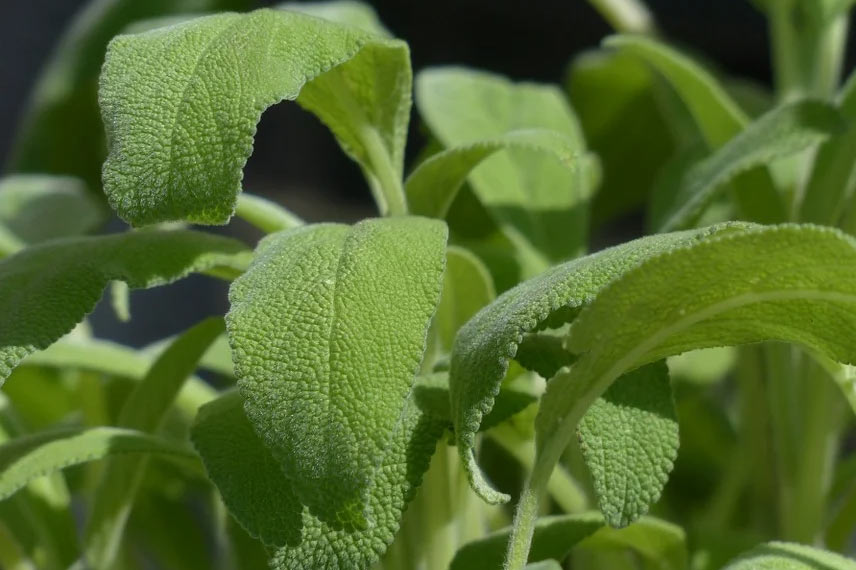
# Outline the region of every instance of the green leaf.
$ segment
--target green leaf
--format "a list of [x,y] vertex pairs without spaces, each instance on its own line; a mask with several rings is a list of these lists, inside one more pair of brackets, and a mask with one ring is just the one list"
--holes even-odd
[[836,225],[841,218],[845,208],[856,187],[856,125],[852,125],[856,117],[856,74],[853,74],[838,96],[837,107],[847,122],[844,132],[832,137],[820,147],[812,164],[808,180],[798,200],[798,216],[800,221],[830,225]]
[[583,52],[572,61],[565,82],[572,106],[577,111],[589,147],[602,161],[603,180],[592,202],[592,220],[595,225],[630,212],[644,203],[657,178],[658,173],[675,149],[675,141],[658,101],[657,78],[648,66],[630,54],[601,51]]
[[[702,136],[711,152],[717,150],[743,130],[751,121],[712,74],[683,54],[655,40],[638,36],[614,36],[604,40],[604,45],[639,57],[658,71],[675,91],[695,121]],[[776,223],[787,219],[784,205],[768,172],[762,169],[753,169],[734,180],[737,201],[747,218],[764,223]]]
[[[407,179],[404,187],[411,213],[444,219],[458,192],[472,172],[483,162],[500,151],[517,149],[543,153],[554,158],[570,170],[577,168],[576,163],[580,158],[576,141],[555,131],[543,129],[520,129],[489,139],[485,139],[439,152],[422,162]],[[506,197],[497,195],[481,199],[488,204],[513,202]]]
[[479,471],[474,458],[475,437],[483,418],[492,408],[494,398],[507,371],[509,361],[514,357],[525,334],[549,325],[554,328],[573,319],[581,307],[588,302],[611,280],[649,256],[676,248],[722,232],[734,231],[743,226],[728,224],[707,229],[647,237],[562,264],[508,291],[479,313],[462,328],[456,340],[451,360],[450,379],[453,418],[458,446],[474,487],[482,497],[490,502],[503,502],[507,497],[492,490]]
[[560,336],[541,333],[526,333],[518,345],[514,358],[520,365],[527,369],[535,372],[544,378],[548,379],[555,375],[562,367],[571,365],[577,357],[564,349],[564,339]]
[[33,175],[16,174],[0,179],[0,224],[4,225],[21,242],[31,244],[62,237],[74,236],[86,233],[94,229],[103,219],[102,207],[87,192],[85,185],[79,179],[63,176]]
[[333,224],[315,225],[271,235],[261,243],[249,271],[232,284],[227,324],[237,374],[248,417],[293,484],[297,495],[321,520],[350,528],[364,526],[383,514],[365,510],[368,494],[378,474],[377,467],[399,418],[424,352],[428,326],[439,300],[445,257],[446,227],[441,221],[410,217],[367,220],[352,227]]
[[271,566],[277,570],[300,570],[309,567],[325,570],[367,569],[378,559],[392,541],[405,507],[413,497],[446,424],[422,414],[411,398],[407,399],[402,415],[378,464],[377,477],[370,490],[369,509],[376,517],[373,525],[361,530],[348,531],[330,526],[311,514],[309,509],[300,505],[291,480],[279,469],[279,462],[258,436],[241,409],[241,401],[237,393],[232,393],[204,407],[192,432],[193,441],[231,513],[249,533],[271,544],[282,546],[274,554]]
[[759,546],[729,563],[724,570],[749,570],[761,568],[767,568],[777,570],[856,570],[856,562],[835,553],[804,545],[781,542],[769,542]]
[[[568,141],[561,153],[584,154],[584,142],[576,119],[560,91],[556,87],[526,83],[515,84],[500,76],[458,68],[437,68],[418,73],[416,81],[416,101],[421,115],[431,132],[445,149],[457,149],[436,159],[455,166],[454,176],[439,182],[452,184],[472,165],[478,164],[479,153],[485,156],[509,140],[502,138],[522,129],[548,129]],[[584,246],[587,229],[587,202],[591,192],[586,168],[568,169],[568,163],[556,159],[556,140],[547,143],[545,138],[537,143],[539,150],[546,145],[552,152],[514,147],[492,156],[472,171],[468,179],[475,194],[524,257],[531,258],[529,275],[544,269],[550,260],[561,260],[578,254]],[[447,186],[440,186],[441,196],[430,208],[445,205],[451,193]],[[411,189],[414,196],[428,193]],[[430,167],[435,171],[442,167],[435,163]],[[532,135],[514,135],[527,137],[532,145]],[[418,203],[428,202],[423,196]]]
[[[125,401],[119,415],[117,426],[149,433],[156,432],[184,383],[196,369],[197,363],[209,346],[224,330],[223,320],[218,317],[204,320],[181,335],[161,354]],[[95,568],[109,567],[115,559],[126,523],[148,463],[145,457],[112,458],[106,463],[99,482],[90,517],[85,530],[84,540],[87,561]]]
[[55,241],[32,247],[0,262],[0,348],[0,385],[24,357],[51,344],[68,332],[92,310],[108,283],[113,280],[124,280],[133,288],[147,288],[172,282],[194,272],[233,274],[246,266],[248,253],[244,245],[232,239],[191,231],[147,231]]
[[247,14],[219,14],[140,34],[117,37],[111,42],[101,79],[100,100],[111,150],[104,168],[104,186],[110,202],[122,218],[135,226],[176,219],[208,224],[223,224],[231,217],[241,185],[242,169],[250,154],[256,126],[264,109],[284,99],[295,100],[317,116],[331,129],[345,151],[361,165],[383,213],[404,213],[401,185],[404,146],[409,115],[411,74],[406,43],[385,39],[353,27],[294,12],[263,9]]
[[[760,226],[744,225],[649,257],[615,277],[576,318],[565,346],[581,357],[570,370],[559,374],[548,384],[536,422],[539,458],[534,469],[547,471],[566,447],[580,418],[594,401],[620,376],[644,364],[694,349],[775,340],[795,343],[842,362],[856,362],[853,333],[856,328],[856,280],[851,270],[856,262],[856,241],[836,230],[805,225]],[[647,485],[648,481],[635,481],[634,493]]]
[[87,429],[67,429],[39,432],[32,435],[20,437],[0,446],[0,500],[7,498],[36,478],[75,465],[104,458],[110,455],[129,453],[146,453],[163,454],[193,459],[194,455],[192,451],[162,438],[129,429],[109,427],[96,427]]
[[646,563],[645,568],[656,568],[662,570],[685,570],[690,566],[685,533],[680,527],[663,520],[647,516],[643,516],[631,525],[625,528],[618,529],[605,526],[595,532],[579,544],[579,548],[603,551],[630,550],[634,552]]
[[640,368],[619,378],[585,413],[578,428],[580,446],[587,466],[591,474],[600,509],[609,525],[615,527],[625,527],[648,511],[649,506],[657,501],[667,481],[677,455],[679,443],[678,426],[666,363],[661,361]]
[[[539,562],[547,559],[564,560],[575,545],[602,527],[604,518],[598,513],[585,513],[583,514],[541,517],[536,524],[535,531],[529,556],[529,562]],[[511,528],[505,528],[476,541],[464,545],[456,554],[450,566],[450,570],[496,570],[502,567]]]
[[776,108],[761,117],[707,158],[687,171],[671,206],[664,215],[665,219],[658,231],[664,232],[683,228],[693,223],[726,183],[738,175],[756,166],[769,164],[773,160],[789,156],[824,141],[841,130],[842,124],[840,116],[831,105],[817,101],[803,101]]
[[47,172],[73,175],[82,179],[94,190],[100,188],[102,163],[107,153],[97,98],[98,79],[108,41],[134,21],[166,15],[210,11],[246,9],[252,3],[248,0],[112,0],[92,0],[77,14],[59,41],[36,84],[26,113],[19,126],[7,170],[17,172]]
[[525,565],[524,570],[562,570],[562,566],[558,562],[554,560],[547,560],[543,561]]

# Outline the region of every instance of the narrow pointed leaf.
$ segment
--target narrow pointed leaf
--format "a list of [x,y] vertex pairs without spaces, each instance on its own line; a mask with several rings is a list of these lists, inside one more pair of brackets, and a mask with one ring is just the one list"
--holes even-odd
[[244,166],[252,150],[253,136],[263,110],[279,101],[296,99],[331,128],[344,150],[363,167],[383,211],[403,212],[402,174],[403,151],[410,105],[410,73],[408,47],[401,41],[385,39],[365,31],[296,12],[263,9],[247,14],[219,14],[135,35],[119,36],[111,42],[101,79],[100,100],[111,150],[104,168],[104,186],[110,202],[122,218],[136,226],[175,219],[210,224],[224,224],[233,213]]
[[269,236],[259,247],[251,269],[232,285],[227,323],[241,393],[245,399],[248,417],[291,481],[299,498],[323,521],[350,527],[371,525],[375,514],[365,511],[367,496],[377,474],[378,464],[401,413],[423,355],[428,326],[439,300],[445,258],[446,226],[441,221],[410,217],[362,221],[353,227],[331,224],[310,226]]
[[[585,513],[583,514],[541,517],[537,522],[529,556],[529,562],[537,562],[549,559],[564,560],[575,545],[602,527],[604,523],[600,513]],[[464,545],[456,554],[449,570],[499,570],[502,566],[510,533],[510,528],[505,528],[479,540]]]
[[856,262],[856,241],[835,230],[809,226],[784,225],[780,226],[746,226],[650,257],[619,275],[599,293],[572,324],[566,347],[581,357],[571,369],[550,381],[542,400],[536,426],[540,466],[553,465],[573,434],[573,430],[585,411],[619,376],[642,365],[689,350],[773,340],[796,343],[840,362],[856,362],[854,335],[856,328],[856,282],[852,270]]
[[661,361],[638,369],[617,380],[587,411],[579,425],[578,435],[583,456],[592,478],[600,509],[609,525],[615,527],[624,527],[648,511],[649,507],[658,500],[676,459],[679,443],[678,426],[667,366]]
[[[196,369],[197,363],[209,346],[224,330],[224,322],[220,317],[207,319],[196,325],[180,336],[161,354],[125,401],[119,415],[117,426],[149,433],[156,432],[185,382]],[[93,567],[107,567],[115,560],[122,534],[148,463],[145,457],[111,458],[104,467],[85,532],[84,541],[87,559]]]
[[[447,179],[452,187],[466,163],[475,164],[479,153],[487,153],[513,131],[524,129],[552,130],[569,141],[562,153],[583,154],[584,144],[579,126],[563,95],[554,87],[527,83],[515,84],[500,76],[458,68],[436,68],[419,73],[416,80],[416,101],[421,115],[431,132],[445,149],[464,147],[441,159],[456,167],[455,176]],[[557,160],[555,152],[543,152],[543,147],[557,149],[555,142],[538,142],[539,151],[514,146],[485,160],[467,177],[477,197],[511,240],[528,256],[541,255],[550,260],[562,260],[580,253],[587,232],[586,205],[591,192],[587,168],[569,168],[566,161]],[[433,203],[424,197],[425,191],[412,190],[415,202],[440,212],[448,201],[448,188],[443,187],[441,198]]]
[[35,246],[0,261],[0,333],[0,385],[7,378],[11,371],[25,356],[47,347],[68,332],[92,310],[111,280],[124,280],[132,288],[147,288],[175,281],[193,272],[204,272],[233,275],[246,266],[249,253],[244,245],[233,239],[191,231],[147,231],[86,238],[71,238]]
[[405,507],[413,497],[446,424],[423,414],[411,399],[407,400],[401,418],[379,463],[378,476],[369,494],[370,511],[375,514],[375,524],[362,530],[345,531],[322,522],[298,501],[291,482],[279,467],[279,462],[261,440],[242,411],[239,395],[233,392],[204,407],[192,432],[194,444],[202,457],[211,478],[218,487],[229,510],[247,531],[272,546],[278,545],[270,565],[277,570],[301,570],[308,567],[324,570],[368,570],[392,542]]
[[97,427],[86,429],[69,429],[38,433],[17,438],[0,446],[0,500],[5,499],[34,479],[74,465],[96,460],[115,454],[137,453],[163,454],[193,459],[195,455],[189,449],[164,439],[134,430],[110,427]]
[[742,555],[728,564],[723,570],[749,570],[761,568],[768,568],[778,570],[856,570],[856,562],[835,553],[804,545],[784,542],[770,542],[761,545]]
[[727,224],[706,229],[647,237],[559,265],[503,294],[493,303],[481,311],[462,328],[455,342],[450,369],[450,382],[453,418],[458,446],[474,487],[481,496],[490,502],[502,502],[507,497],[492,490],[479,472],[474,455],[475,437],[483,418],[493,408],[493,401],[507,370],[509,361],[513,359],[525,334],[547,326],[554,328],[568,321],[611,280],[648,257],[724,232],[733,231],[742,226]]
[[683,228],[694,222],[725,184],[738,175],[756,166],[767,165],[773,160],[789,156],[825,141],[832,135],[839,133],[843,125],[840,116],[831,105],[817,101],[804,101],[776,108],[754,122],[709,157],[688,170],[659,230],[665,232]]

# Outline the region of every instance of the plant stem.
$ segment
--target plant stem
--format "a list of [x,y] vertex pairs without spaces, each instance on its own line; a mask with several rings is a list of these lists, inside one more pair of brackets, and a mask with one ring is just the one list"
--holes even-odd
[[267,233],[271,233],[300,226],[304,223],[301,219],[272,201],[242,191],[237,200],[235,214],[249,223]]
[[590,3],[617,32],[626,33],[652,35],[657,31],[653,17],[646,5],[638,0],[589,0]]
[[530,549],[540,502],[545,490],[556,461],[550,461],[546,455],[542,455],[536,459],[535,465],[525,484],[518,503],[508,547],[504,570],[521,570],[526,566]]

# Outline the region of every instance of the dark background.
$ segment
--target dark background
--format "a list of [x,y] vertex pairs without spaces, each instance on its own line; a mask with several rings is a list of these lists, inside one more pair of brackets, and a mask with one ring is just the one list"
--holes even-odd
[[[384,23],[397,36],[409,41],[415,71],[430,65],[455,63],[490,70],[515,78],[559,83],[572,56],[596,45],[611,30],[585,0],[373,0],[374,5]],[[329,132],[314,118],[289,103],[270,108],[260,125],[254,153],[246,169],[245,189],[270,196],[310,221],[331,220],[352,221],[373,214],[373,205],[357,167],[342,154]],[[770,83],[767,23],[747,0],[648,0],[663,33],[672,43],[688,45],[728,73]],[[30,90],[59,36],[85,0],[0,0],[0,119],[0,165],[5,163]],[[138,346],[176,332],[206,315],[226,312],[226,284],[194,276],[170,287],[132,293],[132,323],[119,323],[104,302],[92,318],[96,333]],[[421,141],[418,123],[412,123],[408,152],[411,157],[418,151]],[[231,231],[254,240],[251,230],[237,222]],[[118,219],[108,227],[112,230],[123,229]]]

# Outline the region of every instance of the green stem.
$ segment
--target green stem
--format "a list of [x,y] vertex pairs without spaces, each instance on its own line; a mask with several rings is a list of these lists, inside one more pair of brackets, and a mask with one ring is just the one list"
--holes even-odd
[[516,511],[504,567],[504,570],[522,570],[527,563],[539,507],[552,471],[558,459],[558,455],[551,458],[552,454],[544,453],[536,459],[535,465],[526,482],[518,503]]
[[653,16],[645,4],[637,0],[589,0],[590,3],[617,32],[626,33],[652,35],[656,33],[656,28]]
[[301,219],[277,204],[264,198],[243,192],[237,198],[235,214],[264,232],[271,233],[300,226],[304,223]]

